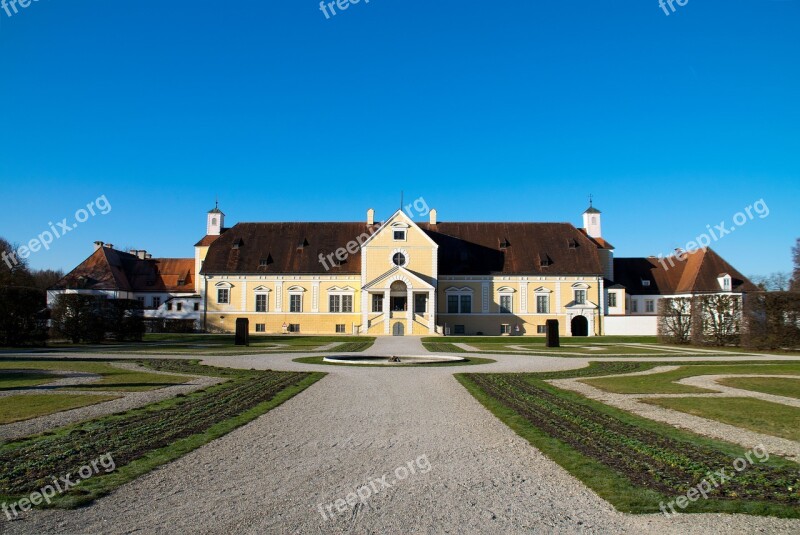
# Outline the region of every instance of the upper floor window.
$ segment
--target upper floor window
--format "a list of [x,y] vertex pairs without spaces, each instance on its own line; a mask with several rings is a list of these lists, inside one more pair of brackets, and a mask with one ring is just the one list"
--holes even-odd
[[353,306],[353,295],[329,295],[329,312],[344,313],[352,312]]
[[384,298],[383,294],[372,294],[372,312],[377,313],[383,312],[383,298]]
[[634,300],[631,300],[631,312],[634,313],[638,313],[638,301]]
[[256,294],[255,298],[255,302],[256,312],[267,312],[268,302],[268,294]]
[[471,313],[472,303],[472,290],[468,287],[464,287],[462,288],[450,288],[446,290],[447,300],[447,312],[451,314],[467,314]]
[[541,314],[549,314],[549,295],[536,295],[536,313]]
[[398,266],[404,266],[406,263],[406,258],[404,254],[399,252],[393,255],[392,258],[393,263]]
[[406,239],[406,230],[404,229],[395,229],[393,232],[393,239],[396,241],[405,241]]
[[586,302],[586,290],[581,289],[577,289],[576,291],[575,289],[575,298],[574,300],[576,304],[585,304]]
[[225,288],[218,288],[217,300],[218,304],[228,304],[230,301],[229,289]]
[[161,303],[161,297],[155,297],[155,295],[152,299],[152,307],[155,309],[159,308]]
[[616,292],[612,292],[608,294],[608,306],[611,307],[616,307],[617,305],[617,296]]
[[645,312],[647,313],[651,313],[655,312],[655,305],[654,300],[650,299],[649,299],[645,301]]
[[290,312],[297,313],[302,312],[302,302],[303,294],[290,294]]
[[500,295],[500,313],[512,313],[512,295]]

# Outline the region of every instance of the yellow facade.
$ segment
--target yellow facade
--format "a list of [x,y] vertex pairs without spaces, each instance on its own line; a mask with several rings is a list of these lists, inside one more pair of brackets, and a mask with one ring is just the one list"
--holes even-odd
[[196,247],[198,293],[204,297],[204,318],[208,331],[233,332],[236,318],[248,318],[252,333],[281,333],[296,325],[300,334],[353,334],[384,335],[401,334],[428,335],[432,334],[543,335],[538,329],[549,319],[558,319],[561,335],[569,336],[574,316],[586,318],[588,335],[602,334],[602,276],[491,276],[469,277],[439,276],[437,262],[438,245],[402,211],[398,211],[361,246],[361,274],[330,274],[321,269],[319,275],[218,275],[199,272],[208,247]]

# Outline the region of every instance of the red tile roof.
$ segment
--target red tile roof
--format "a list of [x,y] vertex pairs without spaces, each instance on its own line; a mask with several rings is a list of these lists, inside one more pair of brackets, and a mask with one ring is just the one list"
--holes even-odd
[[83,262],[50,289],[83,289],[154,292],[194,293],[194,258],[160,258],[140,259],[135,255],[107,247],[100,247]]
[[[439,245],[439,274],[444,275],[535,274],[602,274],[602,269],[596,244],[569,223],[440,223],[436,225],[422,224],[418,225]],[[301,223],[240,223],[231,228],[211,244],[204,262],[203,273],[215,274],[234,273],[325,273],[325,269],[319,260],[319,254],[326,256],[371,230],[364,222],[305,222]],[[360,250],[330,272],[360,274]]]
[[[684,256],[684,261],[674,257],[660,260],[654,257],[644,258],[614,258],[614,282],[623,285],[629,293],[636,295],[670,295],[675,294],[720,292],[721,288],[717,279],[720,273],[728,273],[732,279],[732,291],[737,292],[758,291],[757,287],[743,275],[710,248],[706,250],[700,249]],[[643,280],[651,281],[649,287],[642,284]]]

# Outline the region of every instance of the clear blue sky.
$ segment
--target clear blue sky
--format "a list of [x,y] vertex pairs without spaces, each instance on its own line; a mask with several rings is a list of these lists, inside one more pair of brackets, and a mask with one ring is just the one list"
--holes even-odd
[[0,10],[0,180],[3,196],[0,235],[20,245],[103,194],[112,206],[110,214],[93,217],[29,259],[31,266],[70,269],[89,254],[94,239],[150,250],[157,256],[192,256],[192,245],[204,234],[205,214],[217,194],[228,221],[361,220],[370,206],[383,218],[397,207],[402,189],[408,201],[422,196],[442,220],[579,221],[591,192],[604,217],[603,233],[621,257],[667,253],[763,197],[770,211],[711,245],[747,275],[790,269],[790,249],[800,232],[800,5],[797,0],[691,1],[667,17],[654,0],[590,2],[364,0],[327,20],[314,0],[210,2],[203,1],[39,0],[10,17]]

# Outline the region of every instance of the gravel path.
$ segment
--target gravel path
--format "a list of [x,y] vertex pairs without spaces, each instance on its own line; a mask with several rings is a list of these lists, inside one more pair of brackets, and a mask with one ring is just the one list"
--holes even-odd
[[[735,515],[679,515],[670,519],[660,515],[632,516],[617,511],[499,421],[468,394],[452,376],[453,372],[570,369],[586,365],[586,360],[506,355],[498,356],[498,363],[464,368],[368,368],[300,365],[291,361],[298,355],[211,357],[205,363],[259,369],[319,369],[330,373],[322,381],[251,423],[123,487],[87,508],[71,511],[40,510],[23,520],[4,525],[8,533],[532,533],[747,533],[797,533],[800,521]],[[331,519],[324,519],[319,508],[386,474],[390,488],[381,488],[364,502]],[[371,354],[425,354],[410,337],[373,346]],[[430,471],[420,471],[392,484],[401,473],[394,470],[423,457],[430,463]]]
[[[170,386],[158,389],[138,392],[68,389],[53,391],[54,386],[68,386],[85,384],[95,382],[101,379],[99,375],[76,372],[66,372],[76,376],[28,389],[11,391],[16,395],[36,395],[60,393],[91,395],[105,395],[122,396],[117,399],[9,424],[0,425],[0,440],[6,441],[50,430],[59,427],[102,416],[122,412],[176,396],[181,393],[186,394],[222,382],[224,378],[186,375],[188,382],[178,385]],[[113,363],[112,366],[133,371],[141,371],[154,374],[171,375],[184,375],[179,373],[157,371],[130,363]]]

